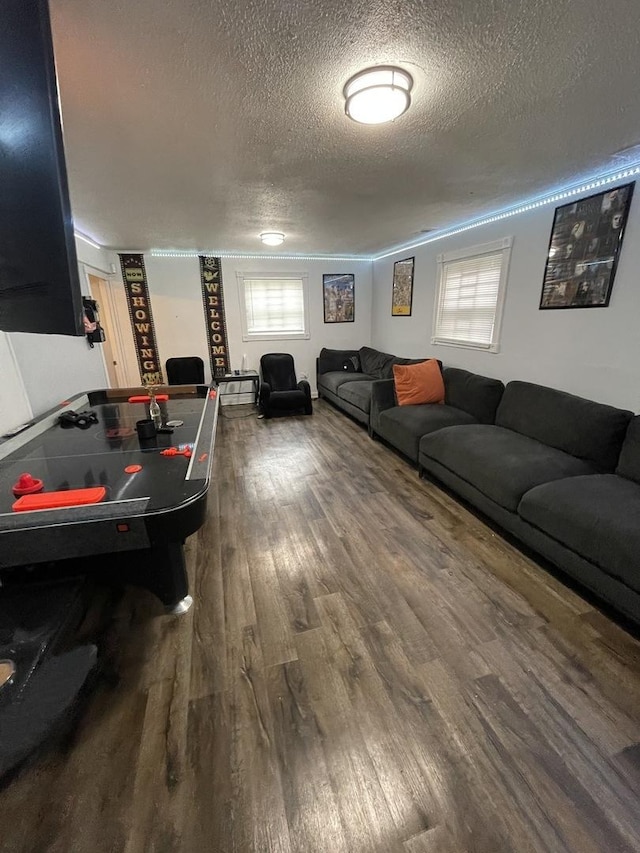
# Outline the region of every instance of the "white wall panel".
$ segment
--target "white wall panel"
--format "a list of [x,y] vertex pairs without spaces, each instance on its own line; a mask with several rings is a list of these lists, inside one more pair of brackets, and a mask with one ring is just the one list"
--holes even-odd
[[14,357],[8,335],[0,331],[0,434],[31,419],[32,413],[19,369]]

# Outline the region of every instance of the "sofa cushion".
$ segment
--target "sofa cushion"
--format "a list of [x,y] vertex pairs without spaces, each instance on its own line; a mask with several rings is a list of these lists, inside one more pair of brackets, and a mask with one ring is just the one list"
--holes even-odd
[[299,388],[285,390],[271,391],[265,404],[265,414],[268,414],[269,410],[290,410],[298,408],[306,408],[308,400],[305,391]]
[[[345,400],[368,414],[370,410],[371,396],[371,385],[373,380],[369,379],[368,381],[354,381],[345,383],[339,386],[337,394],[338,397]],[[355,374],[360,380],[361,375]]]
[[495,422],[496,411],[504,392],[504,386],[501,381],[478,375],[462,369],[448,367],[443,369],[443,376],[445,388],[445,402],[449,405],[467,412],[479,423],[491,424]]
[[474,423],[473,417],[464,411],[442,404],[426,404],[422,405],[389,408],[381,412],[376,427],[377,433],[414,462],[418,462],[418,449],[421,437],[426,434],[452,425]]
[[360,372],[360,364],[358,355],[354,355],[348,357],[344,359],[341,365],[341,369],[345,371],[352,372]]
[[360,373],[355,373],[342,370],[321,374],[318,378],[318,386],[331,392],[337,395],[339,387],[346,383],[361,381],[373,382],[374,377]]
[[574,477],[538,486],[524,495],[518,509],[519,516],[587,560],[640,593],[640,485],[613,474]]
[[622,444],[632,413],[588,400],[557,390],[521,381],[513,381],[507,385],[496,415],[496,424],[535,439],[547,445],[593,463],[601,471],[611,471],[615,469]]
[[640,416],[636,416],[630,422],[622,448],[617,468],[616,473],[640,484]]
[[441,371],[437,362],[432,359],[417,364],[407,365],[393,364],[393,374],[397,401],[399,406],[426,404],[444,404],[445,391]]
[[414,365],[424,363],[425,361],[432,360],[437,361],[440,370],[442,370],[442,362],[437,359],[430,359],[426,357],[414,358],[405,358],[397,356],[393,356],[392,364],[392,368],[396,365]]
[[359,351],[359,355],[362,372],[373,376],[379,379],[388,378],[392,378],[392,368],[395,358],[393,355],[381,352],[372,348],[364,346]]
[[318,358],[318,370],[319,374],[342,370],[345,360],[352,357],[359,359],[358,350],[345,350],[322,348]]
[[472,424],[448,427],[423,437],[419,445],[419,462],[428,468],[428,458],[434,459],[504,508],[515,512],[523,494],[536,485],[565,477],[596,473],[596,469],[591,464],[516,432],[493,425]]

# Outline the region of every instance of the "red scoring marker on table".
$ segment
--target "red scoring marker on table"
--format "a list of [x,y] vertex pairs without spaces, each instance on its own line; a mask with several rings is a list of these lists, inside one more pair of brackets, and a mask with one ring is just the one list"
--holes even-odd
[[160,455],[167,457],[183,456],[186,458],[190,458],[192,455],[192,450],[188,447],[181,450],[173,446],[160,451]]
[[125,473],[129,474],[133,474],[138,472],[142,470],[142,465],[137,464],[133,464],[128,466],[124,469]]
[[[128,403],[149,403],[151,398],[147,395],[135,395],[128,398]],[[168,394],[159,394],[154,396],[157,402],[166,402],[170,399]]]
[[104,486],[90,488],[58,491],[25,495],[19,498],[12,506],[14,512],[48,509],[52,509],[93,504],[100,502],[107,494]]

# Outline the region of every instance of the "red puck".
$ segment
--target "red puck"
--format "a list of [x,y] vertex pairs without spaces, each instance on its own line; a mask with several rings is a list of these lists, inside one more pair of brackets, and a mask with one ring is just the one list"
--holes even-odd
[[12,489],[15,496],[21,496],[36,493],[43,490],[43,480],[35,478],[29,473],[22,473]]
[[126,474],[133,474],[138,472],[142,470],[142,466],[138,464],[128,465],[124,470]]

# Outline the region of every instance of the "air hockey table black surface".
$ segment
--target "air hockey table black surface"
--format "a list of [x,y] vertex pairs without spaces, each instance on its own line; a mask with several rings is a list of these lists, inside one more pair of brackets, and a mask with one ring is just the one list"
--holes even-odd
[[[139,440],[135,422],[149,417],[147,402],[129,402],[130,397],[142,394],[139,388],[99,390],[77,395],[47,413],[22,432],[0,444],[0,574],[54,562],[85,559],[88,572],[93,564],[112,567],[114,575],[122,573],[123,580],[149,588],[171,612],[182,612],[191,606],[183,553],[183,541],[204,523],[218,415],[218,396],[213,388],[199,385],[160,388],[158,394],[169,394],[169,400],[160,403],[163,421],[183,421],[169,433],[161,433],[151,440]],[[45,493],[104,486],[105,496],[97,504],[25,511],[14,511],[16,499],[11,488],[25,472],[43,481]],[[68,410],[81,411],[88,409],[96,413],[98,422],[83,429],[59,424],[59,415]],[[164,455],[162,449],[190,450],[190,455]]]

